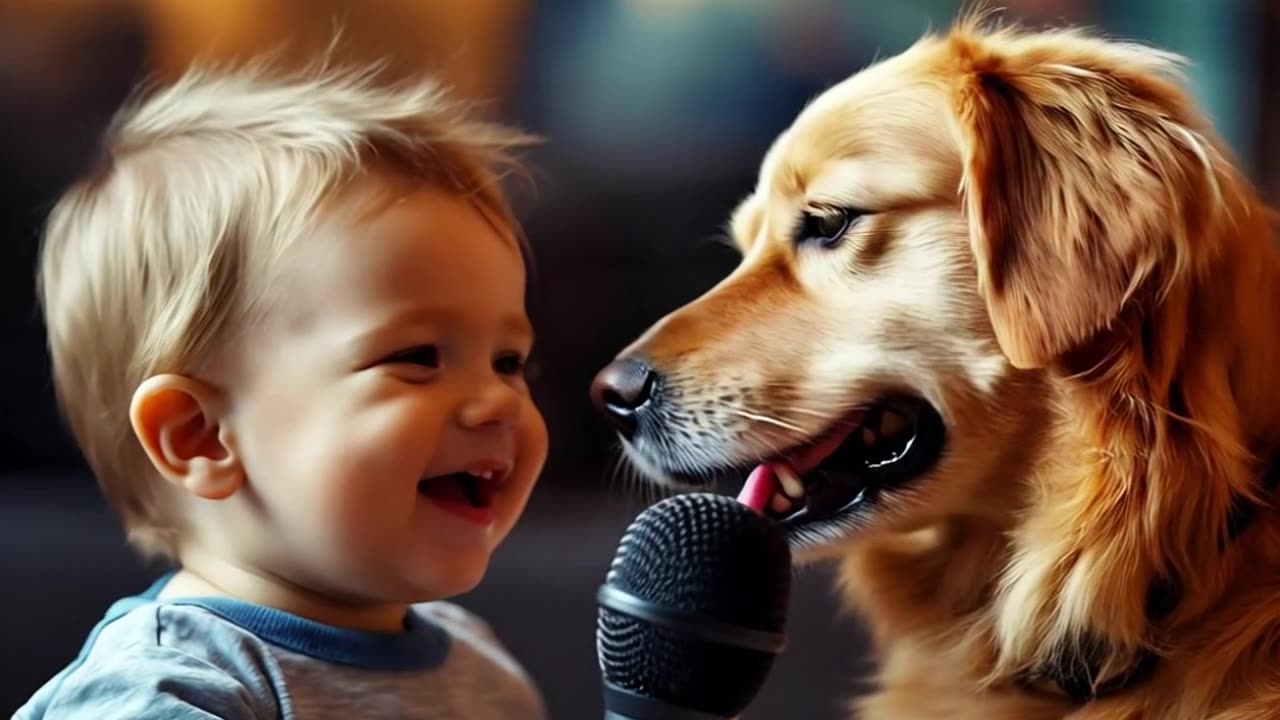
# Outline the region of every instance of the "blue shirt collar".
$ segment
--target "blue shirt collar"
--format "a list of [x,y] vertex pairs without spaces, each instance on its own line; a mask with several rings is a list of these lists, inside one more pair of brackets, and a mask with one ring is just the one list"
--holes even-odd
[[450,637],[446,631],[420,614],[411,610],[406,613],[403,632],[373,632],[330,626],[275,609],[225,597],[195,597],[158,600],[159,594],[175,573],[170,572],[157,579],[144,593],[119,600],[108,610],[106,620],[110,621],[141,605],[156,602],[202,608],[278,647],[323,661],[375,670],[394,671],[431,669],[441,664],[448,655]]

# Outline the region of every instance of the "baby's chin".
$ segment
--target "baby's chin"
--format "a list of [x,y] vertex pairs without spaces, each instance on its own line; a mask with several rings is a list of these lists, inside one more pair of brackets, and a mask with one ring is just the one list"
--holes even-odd
[[456,551],[442,550],[431,561],[416,568],[407,568],[402,580],[404,601],[412,603],[447,599],[470,592],[482,583],[490,566],[490,553],[474,549]]

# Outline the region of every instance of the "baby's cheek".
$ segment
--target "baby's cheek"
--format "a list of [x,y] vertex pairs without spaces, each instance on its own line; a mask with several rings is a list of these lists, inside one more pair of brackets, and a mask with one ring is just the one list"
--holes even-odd
[[520,426],[518,430],[519,452],[523,459],[532,466],[534,475],[540,473],[547,458],[549,446],[549,436],[545,420],[536,406],[530,400],[521,416]]

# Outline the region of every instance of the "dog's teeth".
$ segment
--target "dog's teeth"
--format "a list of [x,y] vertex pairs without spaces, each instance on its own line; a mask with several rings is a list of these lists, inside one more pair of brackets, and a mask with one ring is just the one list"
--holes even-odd
[[789,464],[783,463],[779,463],[774,466],[774,472],[775,476],[779,481],[786,497],[793,499],[798,499],[803,497],[805,493],[803,484],[794,470]]
[[775,492],[771,500],[770,506],[773,511],[780,514],[788,512],[792,506],[792,501],[780,493]]

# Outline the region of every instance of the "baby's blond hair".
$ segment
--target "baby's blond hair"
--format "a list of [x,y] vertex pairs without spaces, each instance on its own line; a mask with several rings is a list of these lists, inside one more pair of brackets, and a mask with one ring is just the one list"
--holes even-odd
[[108,500],[121,519],[131,542],[146,554],[174,557],[178,527],[159,478],[131,429],[127,414],[133,392],[146,378],[159,373],[198,374],[222,339],[258,316],[274,260],[308,229],[322,203],[356,176],[378,169],[404,179],[437,183],[466,196],[493,221],[517,229],[499,186],[499,166],[515,166],[507,150],[529,138],[500,126],[467,118],[461,105],[430,80],[403,86],[380,85],[375,69],[341,70],[322,64],[291,74],[273,73],[264,61],[235,68],[190,70],[173,84],[138,96],[118,113],[105,135],[101,166],[72,186],[50,212],[37,278],[59,406]]

